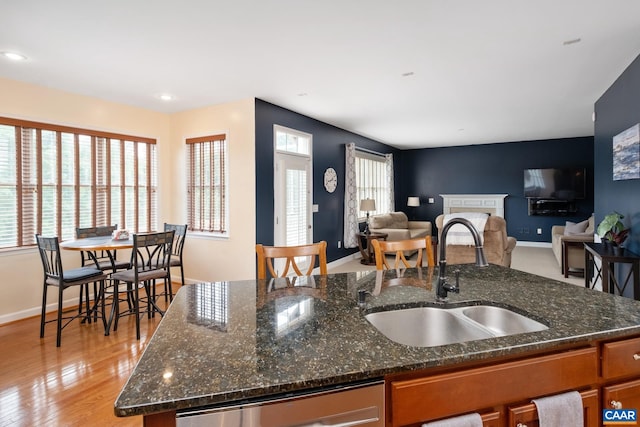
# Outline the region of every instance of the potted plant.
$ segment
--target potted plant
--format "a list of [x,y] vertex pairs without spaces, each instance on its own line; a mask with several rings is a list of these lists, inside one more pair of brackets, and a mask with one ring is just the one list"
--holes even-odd
[[625,217],[617,212],[613,212],[606,215],[602,221],[598,226],[597,233],[603,240],[605,244],[609,243],[613,246],[620,246],[626,239],[630,230],[624,226],[621,220]]

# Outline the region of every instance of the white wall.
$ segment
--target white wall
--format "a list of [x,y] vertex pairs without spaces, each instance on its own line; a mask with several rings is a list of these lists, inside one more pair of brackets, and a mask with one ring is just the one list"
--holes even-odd
[[185,153],[185,138],[226,133],[229,151],[228,175],[230,188],[229,205],[229,239],[200,238],[192,236],[187,239],[184,249],[186,280],[205,281],[255,279],[255,156],[255,101],[251,99],[221,105],[213,106],[171,115],[172,164],[171,170],[179,172],[173,174],[173,192],[174,200],[171,216],[173,222],[186,223],[186,178],[183,172],[186,166]]
[[[196,280],[227,280],[254,277],[255,211],[254,158],[254,99],[170,115],[50,89],[43,87],[0,78],[0,116],[155,138],[158,144],[158,229],[165,222],[186,223],[184,204],[185,182],[184,137],[219,131],[228,132],[230,145],[231,215],[230,238],[226,240],[196,239],[187,238],[185,246],[186,277]],[[29,248],[17,250],[0,250],[0,273],[3,296],[0,300],[0,324],[38,314],[41,306],[43,273],[37,250]],[[79,255],[70,251],[63,258],[66,267],[72,268],[79,265]],[[68,302],[73,304],[77,303],[77,299],[69,292]],[[48,303],[54,304],[57,298],[50,292]]]

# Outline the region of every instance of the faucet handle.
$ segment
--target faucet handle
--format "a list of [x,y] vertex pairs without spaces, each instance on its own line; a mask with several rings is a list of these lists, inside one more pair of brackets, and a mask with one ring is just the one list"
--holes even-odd
[[364,289],[359,289],[357,295],[358,305],[362,307],[365,306],[366,302],[366,298],[367,294],[371,295],[371,292],[368,291]]
[[448,287],[448,291],[456,293],[459,293],[460,291],[459,284],[460,270],[458,269],[457,268],[454,272],[455,278],[455,285],[449,285]]

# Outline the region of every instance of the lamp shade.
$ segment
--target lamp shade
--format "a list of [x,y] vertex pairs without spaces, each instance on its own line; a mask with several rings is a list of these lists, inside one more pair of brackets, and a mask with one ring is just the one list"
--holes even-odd
[[416,207],[420,206],[420,202],[419,197],[408,197],[408,199],[407,206],[412,207]]
[[367,212],[376,210],[375,204],[375,200],[373,199],[362,199],[360,202],[360,211],[367,211]]

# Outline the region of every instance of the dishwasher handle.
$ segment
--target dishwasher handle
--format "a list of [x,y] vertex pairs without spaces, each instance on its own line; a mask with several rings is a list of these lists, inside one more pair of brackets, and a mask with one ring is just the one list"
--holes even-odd
[[323,417],[312,421],[297,425],[291,427],[349,427],[361,425],[369,423],[374,423],[380,420],[380,412],[377,406],[368,407]]

